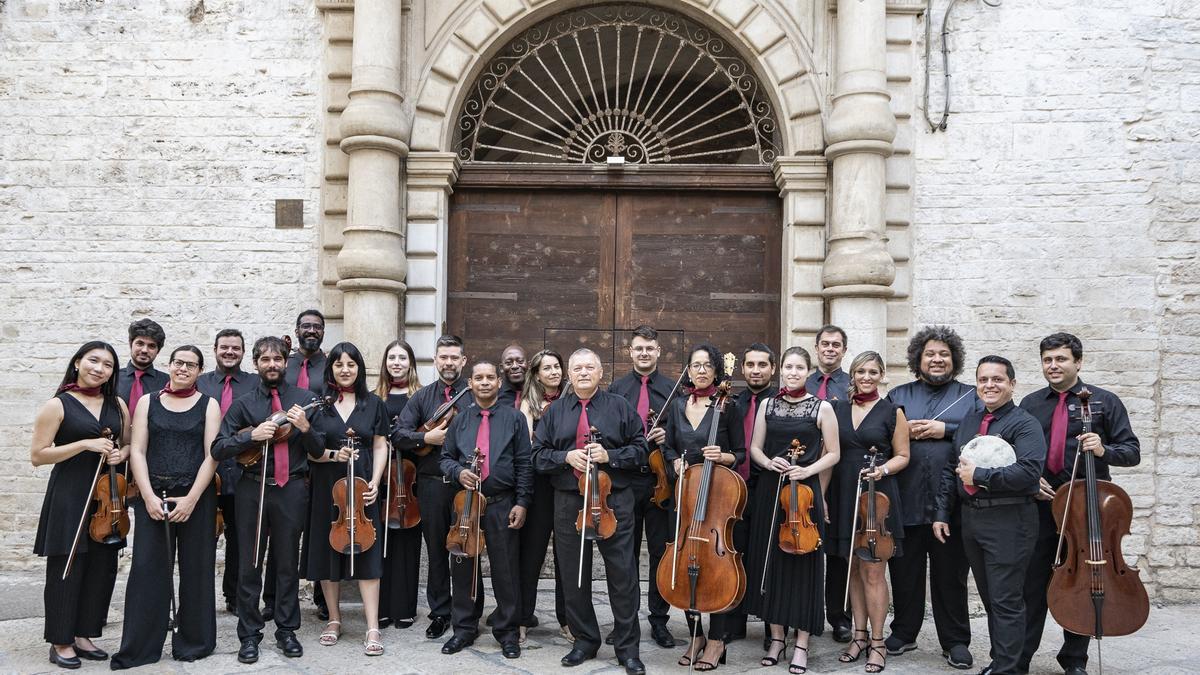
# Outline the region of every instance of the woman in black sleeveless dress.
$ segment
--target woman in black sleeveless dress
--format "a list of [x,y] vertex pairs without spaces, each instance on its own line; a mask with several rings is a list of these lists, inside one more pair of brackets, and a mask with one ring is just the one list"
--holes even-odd
[[[360,352],[352,343],[343,342],[334,346],[327,358],[325,372],[326,391],[330,395],[337,394],[337,403],[313,417],[313,431],[321,441],[322,454],[310,457],[311,501],[309,525],[304,534],[305,579],[320,581],[331,616],[319,640],[323,646],[332,646],[338,641],[341,631],[338,582],[353,578],[358,582],[368,629],[364,641],[364,653],[370,657],[383,654],[378,618],[380,579],[383,572],[382,523],[379,500],[386,459],[389,424],[385,403],[366,388],[366,368]],[[365,513],[376,531],[376,543],[355,556],[353,576],[350,572],[350,556],[333,549],[328,540],[332,522],[342,516],[332,503],[332,489],[338,480],[346,477],[347,463],[353,456],[355,477],[367,481],[368,489],[364,496]],[[359,446],[353,455],[346,437],[349,429],[354,429]]]
[[[31,444],[31,461],[34,466],[53,464],[39,518],[33,553],[47,559],[44,595],[45,617],[44,639],[50,644],[49,662],[68,669],[80,668],[80,659],[103,660],[109,657],[90,640],[102,635],[116,578],[118,552],[125,542],[108,545],[89,539],[86,520],[80,525],[82,515],[90,516],[94,509],[91,496],[99,467],[120,464],[128,457],[128,446],[121,447],[120,439],[128,438],[128,412],[116,393],[116,352],[109,344],[94,340],[83,345],[70,359],[56,396],[43,404],[36,417]],[[72,548],[76,547],[69,574],[64,574]],[[102,429],[110,430],[117,443],[102,436]]]
[[[196,346],[187,345],[176,348],[169,357],[169,384],[160,392],[144,395],[134,411],[130,464],[143,498],[134,503],[137,533],[127,587],[121,646],[110,664],[114,670],[159,662],[167,632],[174,571],[177,557],[180,581],[171,652],[176,661],[194,661],[213,653],[216,638],[215,611],[216,488],[213,479],[217,466],[209,451],[219,429],[221,418],[219,402],[197,391],[194,384],[203,368],[203,355]],[[170,514],[163,520],[164,497]]]
[[[837,401],[834,406],[840,431],[842,455],[836,472],[838,503],[831,506],[833,513],[830,529],[830,542],[836,555],[850,558],[851,565],[849,590],[855,634],[851,644],[838,659],[845,663],[856,661],[867,651],[866,673],[877,673],[883,671],[886,661],[883,630],[888,608],[888,592],[884,574],[887,561],[868,562],[851,553],[852,531],[858,482],[869,465],[871,447],[878,451],[875,470],[876,490],[889,498],[889,511],[885,524],[895,540],[894,558],[902,555],[903,521],[899,490],[894,475],[908,466],[908,425],[902,410],[889,401],[880,397],[878,386],[885,372],[882,357],[876,352],[868,351],[860,354],[852,361],[850,399]],[[865,515],[861,513],[857,516],[861,522]],[[870,643],[862,636],[870,636]]]
[[[805,484],[813,491],[813,507],[810,515],[824,540],[826,515],[823,496],[829,480],[829,472],[839,459],[838,424],[831,406],[808,393],[804,387],[811,365],[810,355],[801,347],[791,347],[783,353],[780,364],[781,384],[779,393],[760,406],[750,447],[751,459],[764,471],[758,477],[753,502],[755,519],[751,526],[747,568],[748,585],[746,605],[747,612],[759,616],[768,626],[770,637],[767,651],[761,662],[763,666],[775,666],[786,647],[785,631],[796,630],[795,644],[788,672],[799,674],[807,671],[809,636],[822,634],[824,623],[824,552],[820,550],[801,555],[785,553],[778,545],[779,517],[771,518],[779,507],[779,476]],[[805,448],[797,466],[792,466],[786,455],[795,439]]]
[[[393,522],[388,533],[380,589],[379,622],[381,629],[391,625],[401,629],[411,627],[415,621],[420,571],[421,532],[420,525],[403,529]],[[411,347],[404,340],[393,340],[385,350],[375,394],[384,400],[389,425],[399,417],[410,397],[421,387],[415,366],[415,356]],[[397,462],[405,458],[415,463],[416,457],[395,452],[388,443],[388,451],[392,453],[393,471]],[[391,495],[385,487],[381,500],[389,499]]]

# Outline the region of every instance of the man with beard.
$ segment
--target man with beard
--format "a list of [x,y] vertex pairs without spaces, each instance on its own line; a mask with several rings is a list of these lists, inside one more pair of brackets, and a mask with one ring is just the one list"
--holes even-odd
[[[908,368],[918,379],[890,390],[887,398],[903,409],[909,418],[910,464],[897,476],[904,516],[904,555],[889,559],[894,611],[890,634],[885,643],[889,655],[898,655],[917,648],[917,639],[924,619],[927,560],[934,621],[943,655],[952,667],[966,669],[974,663],[968,648],[971,636],[967,602],[967,580],[968,566],[960,536],[952,536],[944,544],[933,538],[931,526],[935,519],[942,470],[955,450],[952,441],[962,419],[979,405],[974,387],[955,381],[962,370],[965,351],[960,336],[947,326],[928,326],[914,334],[907,348]],[[961,532],[959,519],[952,514],[951,532]]]
[[526,352],[520,345],[512,344],[504,349],[501,356],[501,367],[503,371],[504,383],[498,395],[498,403],[503,406],[508,406],[520,410],[520,399],[525,384],[527,360]]
[[[226,328],[216,334],[214,349],[216,365],[213,371],[203,374],[197,379],[196,388],[219,403],[222,416],[226,414],[234,401],[254,389],[258,379],[240,369],[244,354],[244,337],[238,329]],[[241,474],[241,468],[233,457],[220,462],[217,470],[221,483],[218,505],[224,519],[225,558],[222,588],[228,611],[235,611],[239,553],[236,521],[235,488]]]
[[130,348],[130,361],[119,371],[117,383],[118,396],[126,402],[131,419],[137,405],[143,394],[158,392],[169,383],[169,377],[165,372],[157,371],[154,366],[154,361],[165,342],[165,332],[159,324],[149,318],[137,320],[128,326],[128,336]]
[[[262,529],[277,569],[274,581],[277,592],[275,619],[277,644],[286,657],[300,657],[304,652],[295,635],[301,620],[298,601],[299,547],[308,512],[308,490],[305,484],[308,467],[307,456],[324,451],[322,445],[312,432],[303,407],[314,399],[312,392],[292,386],[285,381],[286,347],[278,337],[261,337],[254,345],[252,357],[260,379],[253,389],[230,405],[211,450],[213,457],[219,461],[236,458],[242,452],[259,449],[262,453],[258,461],[245,468],[235,492],[237,528],[239,538],[238,635],[241,644],[237,659],[244,664],[257,662],[264,621],[258,605],[263,580],[254,553],[258,509],[263,509]],[[272,412],[286,410],[287,421],[293,427],[286,441],[270,442],[278,426],[267,421]],[[264,461],[266,465],[266,486],[262,487]],[[259,504],[260,488],[263,492],[263,504]]]
[[321,349],[325,330],[325,318],[318,309],[306,309],[297,316],[295,330],[297,341],[297,351],[288,356],[285,376],[289,384],[304,389],[308,389],[321,396],[326,386],[323,380],[326,356]]
[[[462,339],[453,335],[442,335],[436,342],[434,361],[439,377],[437,381],[423,387],[412,396],[393,427],[392,438],[395,449],[415,451],[424,446],[431,448],[417,460],[417,494],[421,515],[421,525],[428,560],[427,595],[431,622],[425,634],[430,639],[440,638],[450,626],[451,608],[449,555],[444,542],[452,520],[453,499],[459,488],[458,482],[445,477],[440,468],[440,457],[446,434],[446,424],[425,433],[419,429],[433,418],[440,407],[452,400],[467,387],[466,379],[462,377],[466,356]],[[464,396],[454,405],[460,413],[473,405],[469,396]]]

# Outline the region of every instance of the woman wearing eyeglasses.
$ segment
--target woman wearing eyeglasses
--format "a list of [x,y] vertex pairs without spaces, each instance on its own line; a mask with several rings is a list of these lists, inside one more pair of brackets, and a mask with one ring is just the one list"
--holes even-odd
[[[168,367],[169,384],[160,392],[144,395],[134,410],[130,464],[143,500],[134,502],[136,522],[132,564],[127,586],[121,648],[112,658],[111,669],[123,669],[159,662],[168,631],[172,637],[171,654],[176,661],[193,661],[211,654],[215,647],[215,519],[217,499],[213,478],[218,464],[209,453],[221,421],[219,402],[197,391],[195,384],[204,364],[200,349],[187,344],[172,351]],[[174,631],[168,629],[174,566],[178,564],[180,579]]]

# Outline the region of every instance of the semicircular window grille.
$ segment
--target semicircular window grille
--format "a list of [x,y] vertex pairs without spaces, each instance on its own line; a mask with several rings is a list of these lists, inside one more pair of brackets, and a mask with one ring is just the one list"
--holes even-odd
[[658,9],[635,5],[607,5],[568,12],[538,24],[508,44],[488,65],[476,81],[458,119],[458,156],[465,161],[548,163],[603,163],[616,156],[629,163],[770,164],[780,151],[773,108],[757,78],[725,42],[687,18]]

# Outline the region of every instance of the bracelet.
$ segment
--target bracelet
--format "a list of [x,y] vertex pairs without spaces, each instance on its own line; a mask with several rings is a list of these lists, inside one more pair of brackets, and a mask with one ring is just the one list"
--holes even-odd
[[881,466],[882,470],[884,476],[890,476],[890,471],[886,464]]

